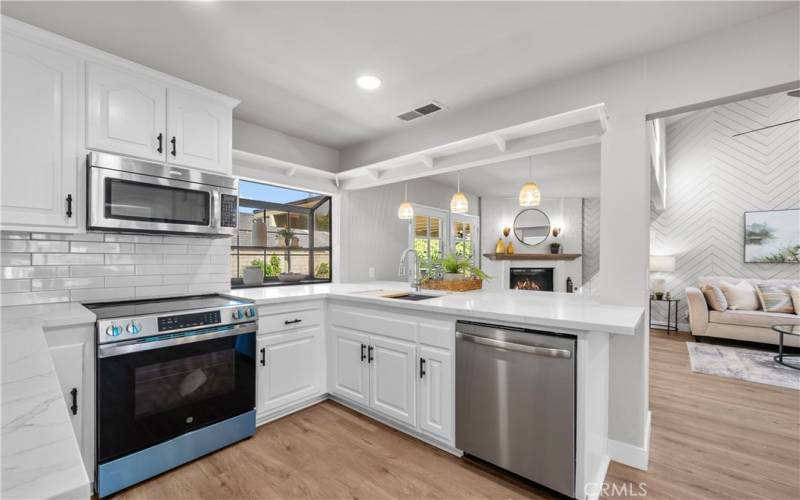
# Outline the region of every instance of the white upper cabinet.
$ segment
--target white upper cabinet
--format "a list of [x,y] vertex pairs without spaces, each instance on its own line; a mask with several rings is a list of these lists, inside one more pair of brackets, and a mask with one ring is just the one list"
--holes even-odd
[[166,113],[167,91],[166,86],[126,72],[90,62],[87,66],[87,121],[87,147],[161,162],[166,159]]
[[78,154],[80,124],[79,111],[81,96],[80,59],[60,51],[15,35],[4,30],[2,38],[2,165],[0,172],[2,203],[0,217],[3,229],[47,230],[56,232],[73,231],[77,228],[79,195],[76,191],[79,159]]
[[168,162],[184,166],[229,173],[231,169],[231,142],[232,114],[230,109],[202,97],[178,90],[169,89],[167,95]]

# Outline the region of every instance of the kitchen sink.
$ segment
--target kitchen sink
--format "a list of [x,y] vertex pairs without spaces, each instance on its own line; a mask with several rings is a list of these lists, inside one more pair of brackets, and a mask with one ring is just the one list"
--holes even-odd
[[395,294],[385,295],[382,297],[403,300],[413,301],[417,301],[440,297],[437,295],[428,295],[416,293],[406,293],[404,292]]

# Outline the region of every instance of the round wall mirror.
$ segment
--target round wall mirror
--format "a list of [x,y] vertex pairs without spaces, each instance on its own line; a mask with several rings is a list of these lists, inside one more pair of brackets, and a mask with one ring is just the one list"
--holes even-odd
[[539,209],[526,209],[518,213],[513,224],[513,230],[516,238],[525,245],[534,246],[546,241],[550,231],[550,221],[547,215]]

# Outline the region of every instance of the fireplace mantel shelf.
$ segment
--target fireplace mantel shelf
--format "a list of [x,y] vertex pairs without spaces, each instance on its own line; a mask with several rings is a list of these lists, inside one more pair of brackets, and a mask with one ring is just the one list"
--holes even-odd
[[581,256],[581,254],[567,253],[556,254],[534,253],[520,253],[508,254],[486,253],[483,256],[493,261],[510,260],[556,260],[571,261]]

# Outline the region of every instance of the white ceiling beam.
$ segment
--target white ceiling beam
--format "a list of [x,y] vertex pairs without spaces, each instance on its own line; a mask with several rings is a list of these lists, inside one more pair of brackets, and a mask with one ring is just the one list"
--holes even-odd
[[376,168],[371,168],[366,170],[369,174],[369,176],[376,180],[378,180],[382,178],[385,172],[381,170]]
[[297,171],[297,167],[289,167],[284,171],[284,175],[285,175],[288,177],[293,177]]
[[419,155],[418,157],[421,162],[429,169],[433,169],[434,167],[434,159],[432,156],[426,155]]
[[507,147],[507,143],[505,138],[500,135],[496,135],[492,137],[493,142],[495,143],[499,151],[503,153],[506,152]]

